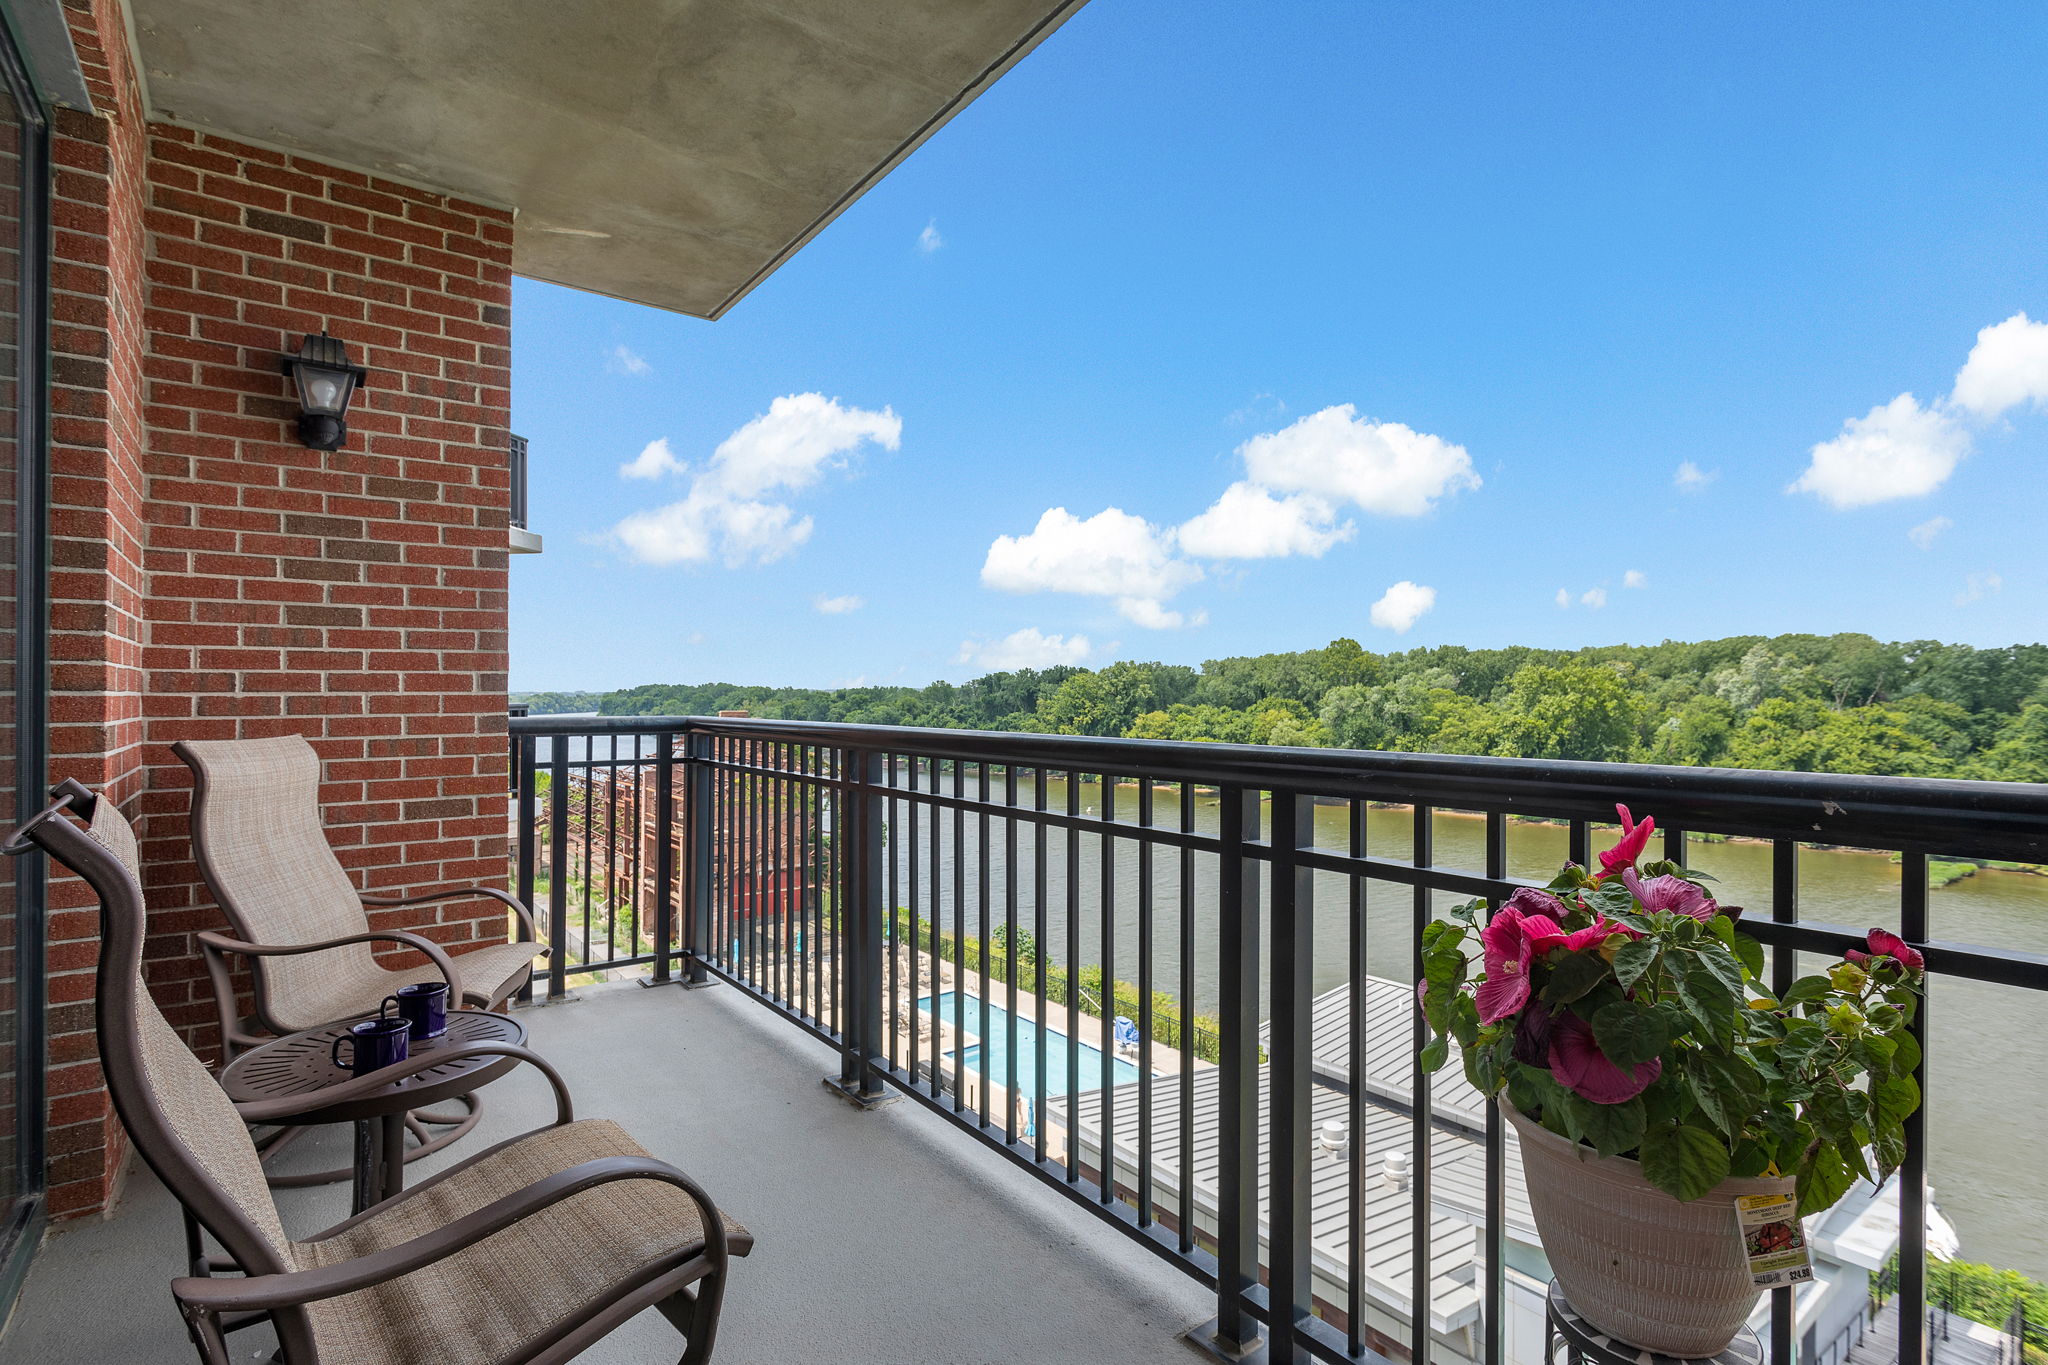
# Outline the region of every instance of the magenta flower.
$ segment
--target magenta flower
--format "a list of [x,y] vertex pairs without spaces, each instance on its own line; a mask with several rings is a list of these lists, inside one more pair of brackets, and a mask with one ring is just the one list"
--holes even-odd
[[1610,1105],[1622,1104],[1641,1093],[1661,1075],[1661,1058],[1654,1058],[1625,1071],[1608,1060],[1598,1047],[1589,1024],[1568,1011],[1554,1020],[1549,1035],[1548,1063],[1554,1076],[1571,1090],[1591,1102]]
[[1513,1014],[1527,1003],[1531,991],[1530,972],[1536,953],[1534,944],[1552,936],[1560,943],[1565,938],[1561,927],[1546,914],[1526,915],[1513,903],[1522,896],[1520,892],[1490,918],[1480,933],[1485,965],[1485,978],[1478,987],[1475,1000],[1481,1024],[1492,1024]]
[[1918,973],[1924,970],[1924,956],[1898,936],[1880,928],[1872,928],[1867,937],[1868,953],[1851,949],[1844,954],[1846,959],[1859,965],[1865,965],[1878,958],[1891,958],[1897,960],[1911,973]]
[[1631,866],[1622,873],[1623,880],[1637,901],[1649,912],[1669,911],[1688,916],[1703,923],[1711,921],[1720,909],[1709,895],[1695,884],[1668,873],[1645,882]]
[[1646,817],[1639,823],[1634,821],[1628,808],[1618,803],[1616,807],[1623,829],[1623,837],[1617,845],[1599,856],[1603,869],[1601,877],[1613,876],[1624,868],[1632,868],[1642,854],[1655,827],[1655,817]]

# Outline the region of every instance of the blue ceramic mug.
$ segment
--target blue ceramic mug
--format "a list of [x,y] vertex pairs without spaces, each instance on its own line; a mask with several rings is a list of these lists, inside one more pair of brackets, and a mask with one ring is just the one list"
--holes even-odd
[[[331,1059],[336,1067],[361,1075],[404,1061],[409,1057],[409,1040],[408,1023],[403,1017],[379,1017],[354,1023],[347,1033],[334,1040],[331,1049]],[[350,1045],[351,1055],[347,1063],[340,1056],[344,1044]]]
[[396,1007],[396,1016],[407,1021],[411,1040],[424,1041],[442,1036],[447,1030],[446,1012],[449,989],[446,981],[430,981],[409,984],[400,988],[394,995],[386,997],[380,1005],[379,1016],[385,1017],[387,1007]]

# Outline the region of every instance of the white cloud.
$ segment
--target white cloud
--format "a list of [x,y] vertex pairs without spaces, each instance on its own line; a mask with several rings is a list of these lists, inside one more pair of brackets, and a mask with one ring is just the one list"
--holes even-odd
[[711,471],[723,489],[737,497],[750,497],[779,488],[800,489],[817,481],[826,470],[843,466],[851,453],[868,440],[892,451],[899,448],[902,423],[890,408],[874,411],[845,406],[816,392],[776,397],[767,413],[745,424],[720,444],[712,456]]
[[1188,613],[1167,609],[1154,599],[1126,597],[1118,599],[1116,605],[1120,614],[1135,624],[1150,629],[1177,629],[1184,626],[1197,627],[1207,624],[1207,611]]
[[638,377],[652,373],[652,366],[643,358],[623,344],[617,344],[607,354],[606,365],[607,371]]
[[[626,517],[614,527],[611,535],[641,562],[660,564],[707,561],[716,555],[732,566],[769,563],[786,556],[810,537],[815,523],[783,502],[763,500],[762,494],[807,488],[869,441],[894,451],[900,443],[902,421],[888,407],[878,411],[849,407],[815,392],[777,397],[766,413],[743,425],[717,447],[708,463],[695,471],[684,499]],[[689,471],[663,439],[652,442],[619,471],[622,478],[647,480]]]
[[975,665],[988,671],[1011,671],[1028,668],[1041,669],[1057,665],[1078,665],[1091,653],[1091,644],[1085,636],[1046,635],[1035,627],[1026,627],[996,641],[963,641],[957,661]]
[[2048,322],[2032,322],[2023,311],[1999,323],[1978,331],[1976,342],[1955,381],[1949,403],[1983,420],[1994,420],[2012,408],[2025,403],[2048,407]]
[[1690,493],[1699,491],[1718,478],[1719,471],[1703,471],[1694,461],[1686,460],[1679,465],[1673,476],[1674,485],[1682,491]]
[[1161,604],[1204,576],[1200,567],[1178,556],[1173,549],[1173,532],[1112,507],[1086,519],[1076,518],[1063,507],[1048,508],[1030,534],[998,537],[989,548],[980,576],[984,586],[1011,593],[1059,592],[1116,598],[1119,611],[1138,624],[1162,629],[1184,623],[1179,613],[1168,611]]
[[1866,417],[1848,419],[1840,436],[1812,447],[1810,467],[1786,491],[1814,493],[1839,510],[1930,493],[1943,484],[1972,445],[1969,434],[1942,408],[1923,408],[1911,393],[1903,393],[1889,403],[1873,408]]
[[1354,404],[1342,404],[1308,415],[1278,432],[1255,436],[1239,447],[1250,481],[1274,492],[1315,494],[1338,506],[1348,503],[1384,516],[1419,516],[1431,510],[1439,499],[1457,491],[1481,486],[1466,449],[1398,423],[1375,423],[1358,417]]
[[1608,602],[1608,595],[1606,589],[1602,587],[1590,588],[1580,596],[1579,601],[1585,606],[1597,610],[1605,607]]
[[1432,610],[1436,600],[1436,589],[1418,585],[1411,581],[1404,580],[1393,585],[1370,607],[1370,621],[1374,626],[1392,630],[1397,634],[1406,633],[1420,617]]
[[935,252],[944,246],[944,239],[937,229],[935,219],[928,222],[918,235],[916,242],[919,251],[928,254]]
[[1953,521],[1946,516],[1937,516],[1911,528],[1907,533],[1910,541],[1918,548],[1924,551],[1930,548],[1935,539],[1954,525]]
[[1634,589],[1645,589],[1649,584],[1646,576],[1641,570],[1631,569],[1625,572],[1623,579],[1623,588]]
[[1560,609],[1569,609],[1572,602],[1572,596],[1568,588],[1560,587],[1555,594],[1554,600]]
[[865,605],[864,599],[857,595],[821,596],[814,598],[814,606],[817,611],[824,614],[847,614],[858,610]]
[[681,473],[688,467],[674,455],[666,438],[658,438],[645,446],[635,459],[619,467],[619,475],[625,479],[648,480]]
[[2003,586],[2001,575],[1991,572],[1969,574],[1964,591],[1956,595],[1954,601],[1957,606],[1969,605],[2001,591]]
[[1216,559],[1284,557],[1298,554],[1316,558],[1355,533],[1351,523],[1337,524],[1331,507],[1323,498],[1308,494],[1279,497],[1257,484],[1242,481],[1231,484],[1211,507],[1178,528],[1178,544],[1187,554]]

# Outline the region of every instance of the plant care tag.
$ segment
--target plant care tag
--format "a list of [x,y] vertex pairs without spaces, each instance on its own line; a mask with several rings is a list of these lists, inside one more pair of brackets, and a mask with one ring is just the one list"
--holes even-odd
[[1810,1251],[1798,1213],[1795,1194],[1738,1196],[1734,1201],[1738,1226],[1743,1237],[1754,1285],[1759,1288],[1780,1287],[1813,1280]]

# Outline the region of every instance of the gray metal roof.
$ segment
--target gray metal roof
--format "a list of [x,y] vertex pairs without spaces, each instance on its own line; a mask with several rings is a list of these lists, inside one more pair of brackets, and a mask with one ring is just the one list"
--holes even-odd
[[[1409,1112],[1414,1011],[1412,987],[1370,978],[1365,996],[1366,1090],[1363,1140],[1352,1134],[1351,1156],[1363,1162],[1361,1221],[1367,1294],[1382,1308],[1407,1319],[1412,1267],[1410,1190],[1383,1179],[1383,1160],[1391,1152],[1412,1153],[1414,1133]],[[1476,1138],[1438,1130],[1429,1144],[1433,1194],[1431,1299],[1433,1328],[1451,1332],[1476,1320],[1485,1174],[1484,1144]],[[1311,1242],[1318,1273],[1340,1293],[1348,1274],[1351,1235],[1350,1159],[1317,1152],[1313,1157]],[[1212,1227],[1219,1180],[1220,1070],[1205,1066],[1193,1073],[1193,1179],[1198,1224]],[[1181,1096],[1177,1077],[1155,1079],[1151,1101],[1155,1198],[1166,1209],[1178,1209]],[[1321,1069],[1349,1078],[1351,992],[1347,984],[1316,1000],[1316,1058]],[[1136,1187],[1141,1087],[1133,1082],[1114,1090],[1114,1140],[1122,1183]],[[1485,1102],[1463,1077],[1446,1069],[1436,1086],[1445,1115],[1483,1132]],[[1512,1133],[1507,1138],[1508,1234],[1533,1246],[1536,1240]],[[1077,1144],[1090,1163],[1101,1142],[1103,1095],[1092,1091],[1077,1097]],[[1269,1172],[1270,1069],[1259,1068],[1260,1216],[1263,1235]],[[1313,1090],[1312,1119],[1318,1129],[1329,1119],[1349,1120],[1350,1098],[1339,1090],[1319,1083]],[[1065,1129],[1064,1100],[1049,1105],[1049,1122]],[[1333,1297],[1327,1284],[1318,1294]]]

